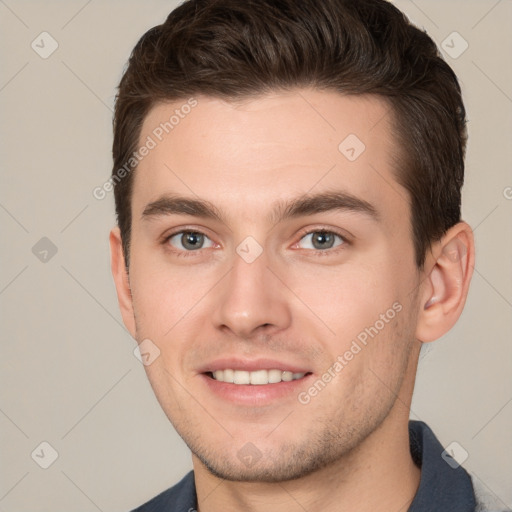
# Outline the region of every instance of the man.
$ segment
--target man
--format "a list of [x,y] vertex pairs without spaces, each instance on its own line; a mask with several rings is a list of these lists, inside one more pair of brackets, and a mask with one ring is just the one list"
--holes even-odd
[[465,304],[474,264],[473,230],[460,218],[460,191],[463,181],[466,138],[465,112],[457,79],[428,36],[412,25],[392,4],[382,0],[188,0],[172,12],[164,24],[149,30],[136,45],[119,87],[114,120],[113,171],[118,226],[111,233],[112,268],[124,322],[146,356],[145,369],[159,403],[191,451],[194,470],[174,486],[136,510],[141,511],[385,511],[473,511],[477,505],[472,482],[465,470],[449,458],[427,424],[408,420],[420,347],[442,336],[455,324]]

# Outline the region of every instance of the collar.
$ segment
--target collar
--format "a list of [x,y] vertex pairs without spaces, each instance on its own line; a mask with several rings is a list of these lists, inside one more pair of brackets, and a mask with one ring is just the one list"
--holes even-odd
[[[453,512],[475,512],[476,503],[473,486],[469,474],[448,455],[432,431],[423,421],[409,421],[410,450],[412,457],[417,466],[421,468],[421,476],[418,490],[408,512],[448,511]],[[452,461],[451,466],[446,460]]]
[[[421,476],[418,490],[408,512],[475,512],[476,502],[471,478],[465,470],[454,462],[450,466],[445,460],[449,455],[443,454],[444,450],[432,431],[423,421],[409,421],[409,427],[410,447],[411,455],[417,466],[421,468]],[[185,512],[191,512],[197,510],[197,498],[193,471],[191,471],[177,484],[132,512],[172,512],[176,511]]]

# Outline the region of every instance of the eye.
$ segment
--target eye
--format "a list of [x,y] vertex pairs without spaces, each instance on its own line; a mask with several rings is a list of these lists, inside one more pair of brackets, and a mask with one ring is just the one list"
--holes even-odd
[[311,231],[301,238],[301,240],[298,245],[303,241],[305,242],[301,248],[317,250],[322,250],[331,249],[346,243],[346,240],[340,235],[331,231],[323,230],[318,230],[314,231]]
[[181,231],[168,237],[166,241],[174,247],[180,250],[190,251],[194,251],[199,249],[213,247],[214,243],[204,234],[197,231],[188,230],[186,231]]

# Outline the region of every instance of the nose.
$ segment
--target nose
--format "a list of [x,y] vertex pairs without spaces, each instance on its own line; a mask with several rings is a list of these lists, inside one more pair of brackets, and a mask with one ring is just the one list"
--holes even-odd
[[250,263],[247,262],[236,253],[233,259],[233,267],[217,289],[216,304],[213,316],[213,320],[217,329],[230,331],[238,337],[246,339],[261,333],[269,334],[287,328],[291,321],[291,313],[288,302],[289,298],[288,289],[284,286],[278,271],[269,268],[269,262],[265,250],[258,258]]

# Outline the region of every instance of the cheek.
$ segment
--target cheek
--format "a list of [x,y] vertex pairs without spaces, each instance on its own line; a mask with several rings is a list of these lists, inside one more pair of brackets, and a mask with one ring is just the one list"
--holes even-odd
[[[306,270],[301,274],[311,276],[296,282],[301,283],[295,290],[297,294],[315,315],[308,314],[304,330],[310,328],[325,352],[324,371],[331,370],[336,376],[329,385],[331,391],[324,396],[325,401],[329,396],[335,401],[344,396],[346,407],[354,410],[374,402],[376,396],[384,404],[390,401],[385,389],[395,389],[398,381],[403,373],[409,352],[408,347],[412,339],[410,335],[411,309],[408,300],[409,285],[403,282],[396,267],[382,258],[372,264],[353,264],[317,271],[313,277]],[[331,367],[338,362],[337,368]],[[297,309],[295,317],[299,316]]]
[[130,279],[135,314],[140,334],[152,338],[161,339],[171,335],[180,323],[194,316],[196,307],[209,288],[208,273],[207,269],[192,268],[185,266],[171,266],[162,258],[149,257],[144,258],[140,256],[133,260],[133,274]]
[[341,346],[355,337],[366,328],[374,324],[397,300],[400,294],[397,279],[393,272],[383,263],[363,264],[359,262],[321,268],[307,268],[303,267],[289,273],[289,279],[290,287],[309,309],[313,313],[306,316],[310,319],[317,317],[319,326],[322,324],[331,331],[332,338],[336,338]]

